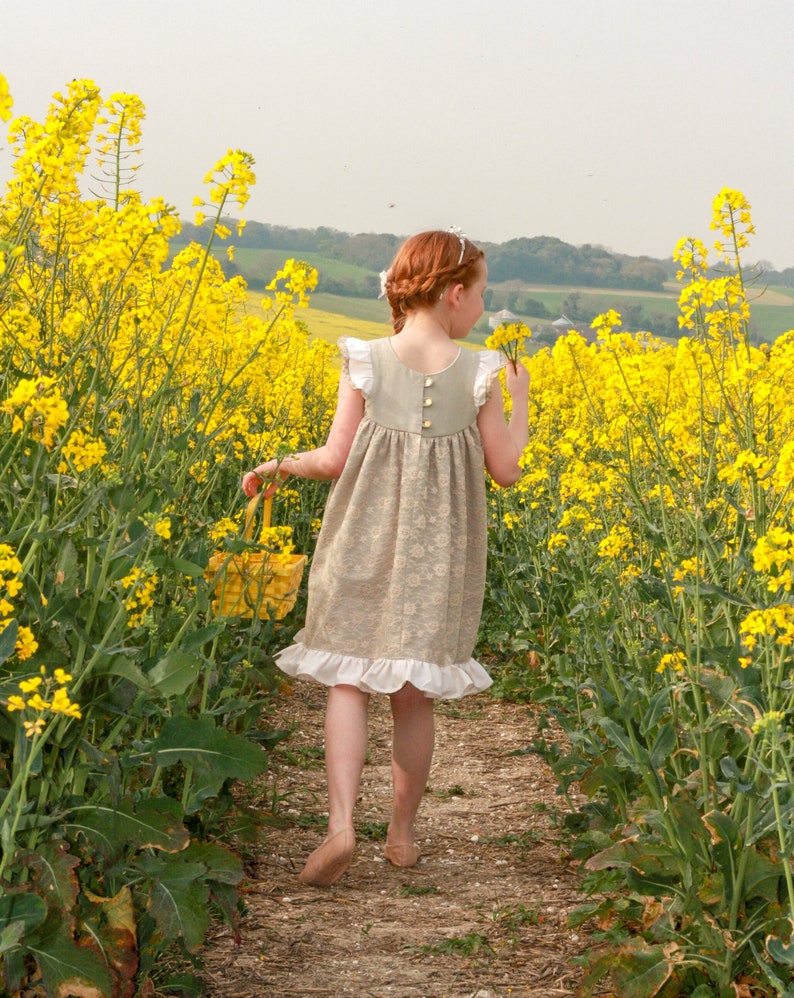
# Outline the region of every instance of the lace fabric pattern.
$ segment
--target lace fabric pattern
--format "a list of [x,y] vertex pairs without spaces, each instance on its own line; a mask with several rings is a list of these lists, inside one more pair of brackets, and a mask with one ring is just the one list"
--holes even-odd
[[309,578],[309,597],[305,627],[277,658],[280,669],[293,676],[333,685],[347,682],[369,692],[390,693],[410,682],[430,697],[455,698],[487,688],[492,683],[485,669],[472,658],[483,602],[486,561],[486,508],[483,450],[476,423],[477,410],[487,397],[489,383],[499,365],[486,360],[486,376],[478,354],[465,349],[443,373],[423,374],[403,366],[386,340],[342,342],[346,374],[365,395],[365,411],[343,473],[331,489]]

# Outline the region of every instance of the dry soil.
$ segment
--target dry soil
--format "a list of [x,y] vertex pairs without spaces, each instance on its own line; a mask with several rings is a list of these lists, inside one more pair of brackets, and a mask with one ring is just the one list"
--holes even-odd
[[417,825],[422,857],[414,870],[397,870],[383,859],[381,838],[389,815],[391,722],[386,698],[372,698],[370,712],[370,754],[364,773],[356,820],[358,843],[353,865],[340,881],[328,889],[306,888],[296,879],[307,856],[323,839],[325,812],[322,734],[325,693],[313,684],[298,684],[293,694],[279,699],[271,723],[292,732],[274,753],[272,769],[255,792],[255,805],[268,809],[277,798],[289,827],[265,830],[251,854],[239,945],[226,927],[218,930],[205,950],[207,993],[215,998],[289,998],[293,996],[377,998],[551,998],[574,994],[581,970],[572,960],[587,947],[582,929],[569,928],[568,913],[583,902],[575,869],[568,863],[558,821],[565,808],[550,772],[537,754],[519,754],[531,742],[537,722],[529,707],[494,700],[487,694],[437,706],[435,760]]

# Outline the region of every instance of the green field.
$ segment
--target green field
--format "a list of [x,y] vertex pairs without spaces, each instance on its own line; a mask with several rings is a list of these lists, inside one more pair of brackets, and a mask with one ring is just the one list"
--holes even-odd
[[[388,314],[384,314],[380,320],[351,315],[342,310],[346,301],[356,303],[358,299],[342,299],[335,296],[325,296],[317,295],[312,297],[312,302],[309,308],[296,310],[295,316],[298,321],[305,325],[311,337],[318,337],[335,344],[341,336],[351,336],[361,339],[372,339],[388,335],[391,331],[391,325],[388,319]],[[254,315],[262,315],[262,295],[258,292],[249,292],[247,310]],[[327,309],[323,308],[322,298],[332,299]]]
[[314,267],[324,276],[334,279],[349,278],[361,280],[367,277],[378,277],[376,272],[353,264],[321,256],[319,253],[290,250],[264,249],[237,247],[235,251],[235,263],[239,271],[249,284],[255,287],[262,287],[268,283],[288,258],[300,259]]
[[[661,317],[669,323],[678,315],[678,286],[674,283],[667,284],[663,292],[566,286],[534,285],[513,281],[505,285],[491,284],[495,302],[492,313],[503,307],[500,303],[509,292],[519,293],[520,299],[533,298],[543,305],[552,318],[522,313],[519,308],[511,309],[532,329],[538,332],[566,311],[566,299],[575,294],[579,296],[582,313],[594,316],[613,308],[625,316],[632,310],[638,317],[632,328],[654,328],[653,317]],[[349,322],[360,331],[354,335],[381,335],[390,328],[390,312],[386,303],[376,298],[373,290],[372,296],[355,296],[318,292],[313,295],[311,310],[300,316],[312,332],[333,340],[344,333],[350,334]],[[360,285],[377,277],[376,272],[357,265],[324,257],[317,253],[270,249],[238,248],[235,253],[235,265],[252,289],[251,298],[255,303],[258,293],[290,256],[300,258],[317,268],[321,276],[334,281],[348,281]],[[764,287],[758,285],[749,289],[752,312],[751,328],[761,339],[771,341],[794,326],[794,288]],[[481,344],[489,334],[487,313],[469,336],[472,342]]]
[[341,314],[348,317],[381,324],[391,328],[391,314],[389,306],[385,300],[373,298],[346,297],[321,293],[314,293],[311,298],[311,312],[316,309],[331,313]]

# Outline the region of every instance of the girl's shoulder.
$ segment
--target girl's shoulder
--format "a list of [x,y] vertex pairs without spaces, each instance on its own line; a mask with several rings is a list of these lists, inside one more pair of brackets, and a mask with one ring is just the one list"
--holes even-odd
[[361,390],[365,398],[369,396],[373,382],[372,344],[378,341],[364,340],[346,336],[339,338],[337,343],[342,357],[342,370],[344,375],[353,388]]
[[486,403],[490,396],[493,379],[505,365],[507,359],[500,351],[492,350],[482,350],[477,353],[478,362],[474,383],[474,392],[475,402],[479,408]]
[[370,354],[371,341],[357,338],[350,336],[340,336],[337,342],[337,345],[343,357],[348,358],[352,356],[363,357],[368,357]]

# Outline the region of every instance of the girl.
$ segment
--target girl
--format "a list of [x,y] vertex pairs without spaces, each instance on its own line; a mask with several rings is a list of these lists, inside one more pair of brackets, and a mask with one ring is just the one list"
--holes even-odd
[[367,707],[371,693],[389,694],[393,719],[393,806],[384,853],[398,867],[415,866],[420,854],[414,838],[414,823],[429,774],[434,742],[433,698],[456,698],[486,689],[492,680],[472,657],[484,596],[486,545],[485,468],[496,483],[507,487],[520,477],[519,459],[527,443],[529,374],[523,365],[507,364],[506,381],[513,405],[509,425],[505,421],[501,388],[496,373],[504,363],[496,352],[463,350],[459,345],[483,313],[487,270],[483,252],[458,230],[424,232],[407,240],[381,279],[392,310],[394,335],[373,341],[339,340],[343,361],[336,412],[326,443],[317,449],[261,464],[243,477],[242,490],[251,497],[264,482],[269,495],[287,475],[333,481],[310,573],[306,623],[293,645],[278,654],[278,667],[293,677],[314,680],[329,686],[325,727],[325,756],[329,806],[328,837],[309,857],[299,879],[314,886],[329,886],[349,868],[354,850],[353,813],[367,748]]

